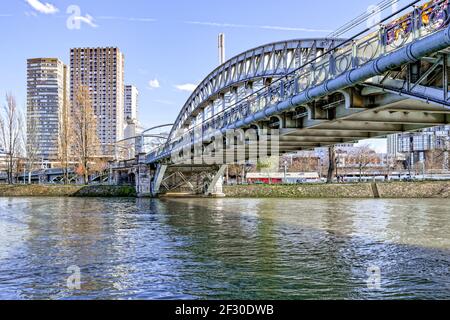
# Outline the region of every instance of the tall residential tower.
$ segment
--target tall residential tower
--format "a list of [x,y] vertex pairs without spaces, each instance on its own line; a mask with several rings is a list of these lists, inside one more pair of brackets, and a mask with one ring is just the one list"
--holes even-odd
[[60,149],[59,147],[60,125],[62,119],[64,107],[67,107],[68,76],[67,67],[58,58],[36,58],[27,60],[27,151],[34,149],[33,154],[34,160],[49,163],[58,161]]
[[126,85],[125,88],[124,100],[125,110],[125,116],[124,120],[126,121],[128,119],[132,119],[136,120],[137,119],[138,109],[138,99],[139,93],[136,87],[132,85]]
[[80,86],[84,86],[88,87],[91,94],[91,100],[93,109],[97,119],[97,131],[100,142],[103,146],[103,151],[104,155],[111,155],[114,149],[113,145],[123,138],[124,122],[124,56],[118,48],[112,47],[107,47],[103,48],[72,48],[70,54],[70,72],[71,86],[70,95],[73,106],[77,90]]

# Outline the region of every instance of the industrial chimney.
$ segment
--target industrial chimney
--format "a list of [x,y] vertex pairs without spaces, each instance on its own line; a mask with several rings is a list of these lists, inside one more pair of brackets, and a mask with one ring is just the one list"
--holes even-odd
[[224,62],[225,64],[225,34],[221,33],[220,33],[218,37],[218,41],[219,59],[219,65],[222,65]]

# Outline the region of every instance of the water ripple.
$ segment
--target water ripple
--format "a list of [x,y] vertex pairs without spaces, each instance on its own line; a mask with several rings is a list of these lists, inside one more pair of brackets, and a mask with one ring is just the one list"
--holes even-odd
[[[0,198],[0,299],[292,299],[399,299],[424,298],[435,299],[450,298],[450,213],[447,200],[432,199],[410,200],[344,200],[208,199],[164,200],[126,199],[24,198],[18,199]],[[81,267],[82,290],[69,290],[66,286],[67,268],[73,265]],[[380,269],[380,288],[375,290],[367,286],[368,268],[374,266]]]

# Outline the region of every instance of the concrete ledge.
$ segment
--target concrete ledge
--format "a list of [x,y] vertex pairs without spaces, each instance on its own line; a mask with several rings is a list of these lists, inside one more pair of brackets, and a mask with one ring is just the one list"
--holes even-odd
[[378,190],[381,198],[450,198],[450,181],[431,181],[427,182],[404,182],[382,183],[377,183]]
[[0,197],[43,197],[47,196],[54,197],[129,197],[135,197],[136,195],[135,188],[130,186],[102,186],[98,185],[90,186],[79,186],[49,185],[0,185]]
[[97,186],[86,186],[82,188],[71,196],[78,197],[137,197],[135,187],[129,186]]
[[[233,186],[224,186],[224,192],[227,197],[236,198],[378,198],[450,198],[450,181],[430,181],[428,182],[403,182],[381,183],[374,184],[370,183],[340,184],[333,184],[329,185],[321,184],[283,185],[255,185]],[[32,197],[34,196],[43,197],[47,196],[62,197],[70,196],[75,197],[136,197],[135,188],[130,186],[74,186],[52,185],[0,185],[0,197]],[[168,196],[183,197],[200,197],[202,196],[187,194],[171,194]]]
[[381,183],[329,184],[276,185],[254,185],[232,186],[224,186],[224,191],[227,197],[233,198],[450,198],[450,181],[431,181],[429,182],[403,182]]
[[224,186],[224,192],[227,197],[248,198],[373,198],[373,194],[371,184],[367,183],[360,184],[332,184],[328,185],[324,184],[312,184],[290,185],[255,185],[233,186]]

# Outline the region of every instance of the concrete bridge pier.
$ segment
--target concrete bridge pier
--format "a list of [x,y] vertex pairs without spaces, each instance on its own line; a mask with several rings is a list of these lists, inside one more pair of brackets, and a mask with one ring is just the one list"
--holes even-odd
[[150,170],[149,166],[145,164],[145,159],[146,153],[140,153],[137,157],[137,164],[135,167],[136,183],[135,188],[136,186],[136,193],[138,197],[146,197],[151,196],[151,181]]
[[150,186],[151,184],[150,191],[152,196],[155,197],[160,193],[161,184],[163,181],[164,176],[167,169],[167,165],[163,165],[161,164],[159,165],[158,165],[153,177]]
[[222,165],[215,174],[207,189],[205,194],[206,196],[215,197],[225,197],[225,195],[223,192],[223,188],[224,176],[227,166],[228,165]]

